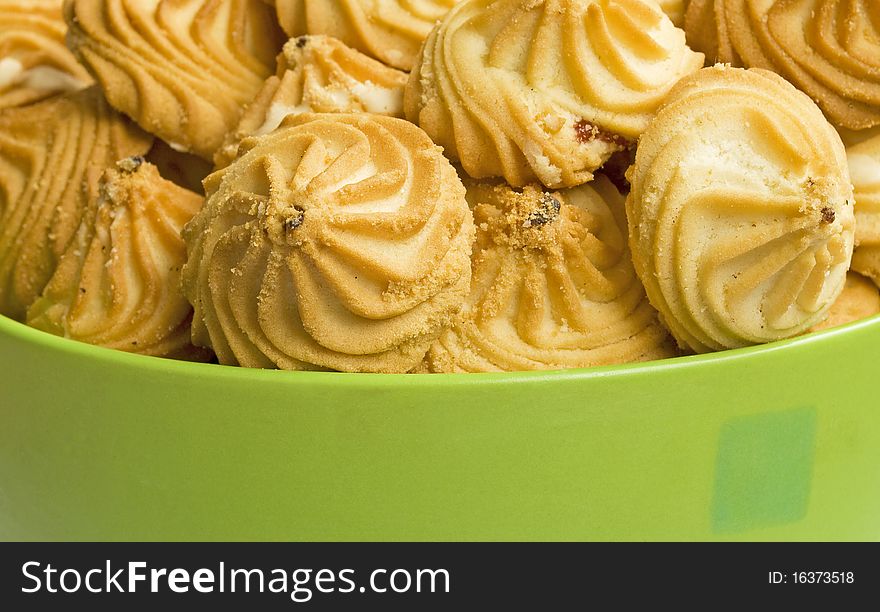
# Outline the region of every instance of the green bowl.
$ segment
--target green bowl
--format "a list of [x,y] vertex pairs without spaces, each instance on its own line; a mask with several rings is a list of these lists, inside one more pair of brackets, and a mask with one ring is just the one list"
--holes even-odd
[[364,375],[278,372],[184,363],[119,353],[57,338],[0,317],[0,538],[80,540],[508,540],[880,540],[880,414],[875,386],[880,355],[880,316],[844,327],[762,347],[639,365],[564,372],[487,375]]

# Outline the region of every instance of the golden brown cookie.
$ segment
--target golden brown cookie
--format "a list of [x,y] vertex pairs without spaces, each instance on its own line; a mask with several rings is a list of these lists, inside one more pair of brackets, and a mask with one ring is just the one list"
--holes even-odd
[[847,148],[847,154],[851,179],[854,187],[856,226],[855,238],[856,246],[852,261],[852,269],[871,278],[880,286],[880,127],[867,134],[861,134],[856,137],[865,139]]
[[203,361],[210,359],[210,352],[192,347],[190,325],[193,309],[182,294],[179,284],[180,270],[185,260],[186,250],[181,234],[182,228],[202,206],[203,198],[161,178],[155,166],[135,157],[118,162],[114,168],[105,172],[99,183],[97,198],[61,259],[57,269],[40,297],[28,310],[27,324],[57,335],[118,350],[154,356]]
[[326,113],[331,112],[365,112],[403,118],[403,94],[408,74],[389,67],[347,46],[337,39],[326,36],[302,36],[288,41],[278,59],[278,73],[267,80],[261,91],[247,108],[236,129],[229,133],[215,156],[216,167],[223,167],[234,159],[240,141],[247,136],[267,134],[277,128],[285,117],[308,112]]
[[817,331],[839,326],[867,318],[876,314],[880,313],[880,291],[876,285],[860,274],[850,271],[847,275],[845,284],[841,294],[829,310],[827,318],[821,323],[813,327],[810,331]]
[[98,179],[105,168],[122,158],[146,153],[153,139],[109,107],[99,89],[94,87],[76,93],[60,95],[32,105],[0,111],[0,314],[23,320],[27,308],[42,291],[71,240],[96,192]]
[[466,372],[515,371],[578,368],[652,360],[676,356],[675,342],[659,321],[634,270],[628,249],[624,199],[608,179],[600,175],[595,181],[579,187],[553,192],[534,185],[519,190],[506,185],[466,181],[469,203],[473,206],[477,235],[474,251],[472,289],[459,319],[452,329],[444,331],[428,352],[423,369],[430,372]]
[[33,103],[59,93],[74,91],[88,86],[92,82],[88,72],[80,66],[65,45],[64,38],[66,28],[61,13],[62,0],[0,0],[0,109]]
[[244,140],[238,159],[206,180],[207,205],[185,229],[189,257],[183,273],[184,292],[195,307],[193,337],[195,344],[213,347],[221,363],[251,367],[383,372],[406,372],[419,363],[430,345],[461,307],[468,290],[473,223],[460,179],[442,153],[421,130],[404,120],[369,114],[306,114],[286,119],[280,128],[267,135]]
[[436,22],[440,20],[459,0],[275,0],[280,23],[291,38],[307,34],[329,35],[341,40],[347,45],[398,69],[409,71],[412,67],[421,45]]
[[406,117],[421,126],[472,178],[504,177],[509,184],[521,186],[538,181],[551,188],[576,186],[591,180],[594,172],[614,153],[633,146],[671,88],[683,76],[702,67],[704,57],[686,47],[684,36],[652,0],[467,0],[458,4],[431,33],[408,83],[405,101]]
[[868,0],[690,0],[684,23],[690,45],[705,54],[709,60],[732,64],[736,66],[764,68],[780,74],[815,101],[835,126],[855,130],[880,125],[880,1]]
[[641,139],[630,177],[632,188],[627,205],[633,261],[650,299],[682,346],[701,352],[752,345],[798,335],[822,320],[842,290],[853,247],[853,194],[842,141],[811,100],[773,72],[719,66],[703,70],[678,85]]
[[270,7],[260,0],[191,0],[184,2],[169,0],[65,0],[65,18],[69,26],[68,45],[99,82],[111,105],[133,118],[141,127],[165,141],[178,150],[193,153],[210,161],[227,132],[237,124],[242,108],[252,100],[274,68],[275,57],[284,42]]

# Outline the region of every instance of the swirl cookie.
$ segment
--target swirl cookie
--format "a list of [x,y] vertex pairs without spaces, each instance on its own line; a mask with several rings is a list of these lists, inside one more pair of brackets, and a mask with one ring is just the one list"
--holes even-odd
[[872,136],[859,143],[849,147],[847,152],[850,174],[854,187],[856,226],[855,238],[856,246],[852,260],[852,269],[871,278],[880,286],[880,130],[875,130]]
[[185,260],[186,248],[180,233],[183,227],[202,206],[203,198],[161,178],[156,168],[139,158],[129,158],[118,163],[114,169],[106,171],[100,181],[95,205],[81,225],[42,295],[28,310],[27,324],[54,334],[105,347],[147,355],[204,361],[210,357],[210,352],[192,347],[190,326],[192,308],[179,289],[180,270]]
[[224,145],[215,156],[215,164],[222,168],[234,159],[239,142],[246,137],[264,135],[276,129],[285,117],[308,112],[324,113],[335,112],[365,112],[403,118],[403,94],[408,74],[391,68],[347,46],[335,38],[324,36],[303,36],[287,42],[279,59],[277,75],[270,77],[261,91],[245,111],[236,129],[227,136]]
[[659,359],[676,355],[674,342],[660,323],[632,266],[627,241],[624,199],[606,177],[599,175],[595,181],[579,187],[552,192],[533,185],[517,190],[506,185],[467,182],[469,203],[473,206],[477,235],[473,256],[473,278],[470,292],[459,321],[431,346],[422,369],[431,372],[466,372],[513,371],[576,368]]
[[91,80],[86,70],[80,66],[65,45],[64,38],[66,27],[61,15],[62,0],[0,0],[0,109],[30,104],[56,94],[78,90],[88,86]]
[[763,68],[777,72],[805,93],[819,105],[831,123],[838,127],[855,130],[880,125],[880,3],[874,0],[691,0],[684,20],[690,46],[705,53],[709,59],[738,66]]
[[350,46],[393,67],[407,71],[411,70],[421,45],[433,27],[459,0],[275,0],[279,20],[286,33],[293,37],[309,34],[330,35]]
[[651,300],[681,345],[699,353],[766,342],[800,334],[823,319],[843,287],[853,248],[853,197],[843,144],[812,101],[773,72],[722,67],[708,68],[680,82],[641,139],[630,177],[633,188],[626,202],[634,264]]
[[184,230],[189,256],[183,275],[184,292],[195,307],[194,343],[213,348],[221,363],[267,368],[389,372],[406,372],[420,363],[431,343],[459,310],[468,292],[473,222],[460,179],[440,151],[421,130],[404,120],[368,114],[307,114],[288,118],[271,134],[244,140],[236,162],[206,179],[207,205]]
[[260,0],[192,0],[185,2],[170,0],[66,0],[65,17],[69,27],[68,45],[101,85],[111,105],[134,119],[143,128],[181,151],[194,153],[210,161],[228,131],[236,126],[243,107],[252,100],[274,68],[276,55],[283,42],[270,7]]
[[810,331],[817,331],[839,326],[867,318],[876,314],[880,313],[880,293],[877,286],[860,274],[850,271],[847,275],[845,284],[841,294],[829,310],[827,318],[821,323],[813,327]]
[[704,58],[687,47],[683,35],[651,0],[466,0],[458,4],[431,33],[408,83],[405,101],[406,117],[421,126],[472,178],[503,177],[512,185],[521,186],[538,181],[551,188],[575,186],[592,180],[592,173],[617,151],[632,147],[673,85],[683,76],[702,67]]
[[79,92],[57,96],[32,105],[0,111],[0,314],[23,320],[27,308],[42,291],[75,233],[95,193],[101,172],[121,158],[143,154],[151,147],[152,139],[110,108],[97,88],[93,87]]

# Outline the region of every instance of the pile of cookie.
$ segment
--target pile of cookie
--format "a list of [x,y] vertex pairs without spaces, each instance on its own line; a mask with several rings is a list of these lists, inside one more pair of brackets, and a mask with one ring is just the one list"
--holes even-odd
[[128,352],[249,367],[358,372],[475,372],[575,368],[644,361],[771,342],[880,313],[880,3],[868,0],[581,0],[0,0],[0,314],[57,335]]

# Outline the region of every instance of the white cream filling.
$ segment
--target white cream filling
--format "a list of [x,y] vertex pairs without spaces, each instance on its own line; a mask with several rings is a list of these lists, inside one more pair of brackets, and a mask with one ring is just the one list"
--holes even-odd
[[348,92],[343,89],[330,87],[323,89],[329,99],[330,103],[338,110],[345,111],[351,109],[351,97]]
[[84,87],[86,84],[69,74],[55,68],[48,66],[36,66],[28,71],[23,81],[26,86],[36,89],[56,91],[75,91]]
[[23,65],[18,59],[8,57],[0,60],[0,90],[16,85],[20,85],[32,89],[48,91],[73,91],[83,88],[86,84],[69,74],[54,67],[38,65],[26,70]]
[[175,142],[166,142],[170,148],[175,151],[181,153],[190,153],[190,148],[183,145]]
[[365,83],[357,83],[351,87],[352,92],[360,101],[367,112],[376,114],[393,115],[401,115],[403,112],[403,89],[390,89],[378,86],[369,81]]
[[289,116],[302,114],[311,110],[309,106],[302,104],[295,106],[291,106],[280,103],[273,103],[268,110],[264,123],[254,134],[254,136],[262,136],[270,133],[279,127],[285,118]]
[[[367,112],[377,114],[400,115],[403,111],[403,89],[389,89],[377,86],[369,81],[365,83],[354,83],[351,87],[351,92],[363,106]],[[275,102],[269,107],[263,124],[254,132],[253,136],[261,136],[271,133],[279,127],[286,117],[312,112],[312,108],[307,104],[303,103],[293,106],[279,102]],[[347,110],[351,108],[352,96],[345,89],[331,88],[326,88],[324,92],[331,103],[341,110]]]
[[14,58],[7,57],[0,60],[0,89],[4,89],[15,84],[19,81],[24,70],[24,68],[20,61]]

